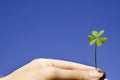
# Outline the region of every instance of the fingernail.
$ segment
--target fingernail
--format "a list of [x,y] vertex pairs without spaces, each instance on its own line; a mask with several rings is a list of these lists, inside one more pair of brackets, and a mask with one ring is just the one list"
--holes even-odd
[[104,72],[99,70],[100,71],[96,70],[91,70],[93,71],[89,71],[89,74],[92,79],[101,78],[104,74]]

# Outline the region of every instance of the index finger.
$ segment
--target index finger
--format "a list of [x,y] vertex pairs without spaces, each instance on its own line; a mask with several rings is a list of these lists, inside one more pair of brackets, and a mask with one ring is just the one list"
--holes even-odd
[[46,61],[48,66],[51,66],[59,68],[66,69],[76,70],[85,69],[85,70],[92,69],[96,69],[94,67],[81,64],[73,62],[61,60],[53,59],[44,59],[44,61]]

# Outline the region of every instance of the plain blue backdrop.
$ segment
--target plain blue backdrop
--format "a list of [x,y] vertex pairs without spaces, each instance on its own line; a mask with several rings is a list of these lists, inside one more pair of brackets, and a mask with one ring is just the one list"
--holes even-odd
[[80,63],[92,66],[94,66],[94,48],[93,46],[89,46],[89,42],[86,37],[90,34],[92,30],[99,30],[97,31],[104,29],[106,33],[102,36],[108,37],[108,41],[107,42],[103,44],[103,46],[98,48],[97,51],[98,67],[102,69],[106,72],[107,76],[110,80],[120,80],[119,73],[120,69],[120,52],[119,54],[120,46],[119,48],[120,42],[120,36],[119,38],[120,32],[120,1],[118,0],[0,0],[0,71],[1,75],[7,75],[25,64],[36,58],[50,58],[61,59]]

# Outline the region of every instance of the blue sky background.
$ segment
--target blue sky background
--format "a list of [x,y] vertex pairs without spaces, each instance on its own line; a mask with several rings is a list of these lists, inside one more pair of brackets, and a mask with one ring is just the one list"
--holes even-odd
[[99,68],[103,69],[107,74],[107,77],[111,80],[120,80],[119,73],[120,69],[120,52],[119,54],[120,46],[119,48],[120,42],[120,36],[119,38],[120,32],[120,1],[118,0],[0,0],[0,73],[3,75],[7,75],[25,64],[36,58],[51,58],[67,60],[76,62],[89,65],[94,66],[94,60],[93,56],[94,48],[95,47],[89,46],[89,42],[86,37],[90,34],[92,30],[99,30],[97,31],[104,29],[106,34],[102,35],[108,37],[108,42],[104,43],[102,47],[98,48],[97,59],[98,57],[98,64]]

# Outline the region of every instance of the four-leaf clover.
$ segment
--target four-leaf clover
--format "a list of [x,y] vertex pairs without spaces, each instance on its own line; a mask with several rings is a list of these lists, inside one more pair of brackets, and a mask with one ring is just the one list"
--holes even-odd
[[88,38],[90,42],[90,45],[92,45],[96,43],[98,47],[99,46],[102,46],[102,43],[107,41],[107,38],[105,37],[101,38],[101,36],[104,32],[104,30],[102,30],[98,32],[94,30],[93,32],[92,30],[92,36],[90,35],[89,34]]
[[92,35],[89,35],[88,38],[89,42],[90,40],[90,45],[94,45],[95,43],[94,54],[94,62],[96,70],[97,70],[97,59],[96,55],[97,51],[97,46],[100,46],[98,47],[102,46],[103,43],[107,41],[107,38],[105,37],[101,37],[101,36],[104,32],[104,30],[102,30],[98,32],[94,30],[93,32],[92,30]]

